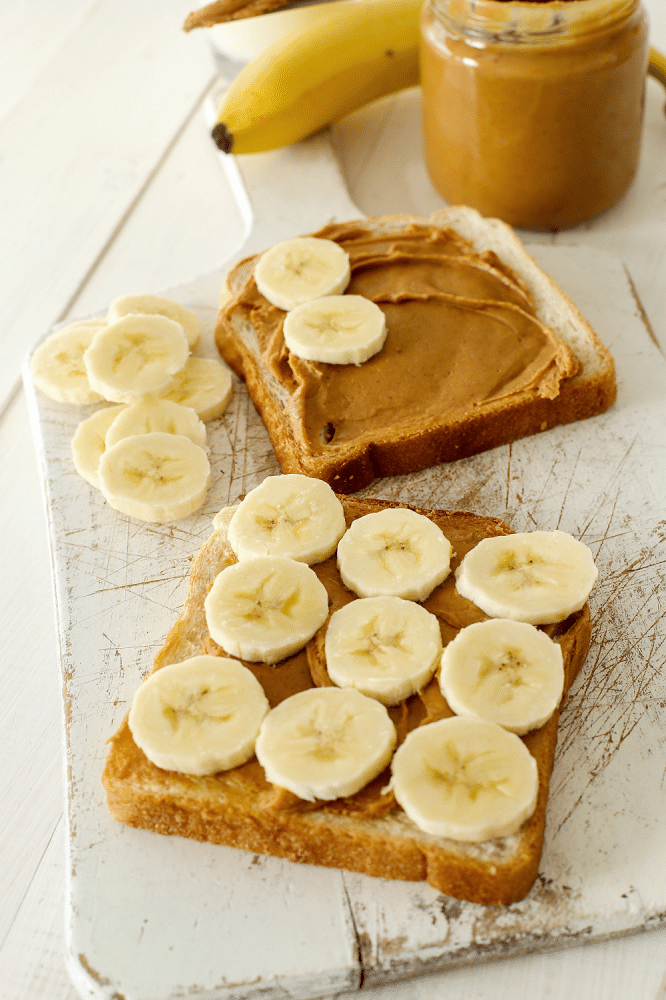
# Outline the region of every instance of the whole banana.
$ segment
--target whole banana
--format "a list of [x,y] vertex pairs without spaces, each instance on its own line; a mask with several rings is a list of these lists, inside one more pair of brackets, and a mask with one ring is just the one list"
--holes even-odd
[[225,94],[212,135],[219,148],[226,152],[241,153],[263,152],[299,141],[375,99],[417,84],[419,79],[418,58],[419,13],[423,0],[365,0],[349,3],[340,0],[332,5],[313,26],[293,31],[272,45],[240,72]]

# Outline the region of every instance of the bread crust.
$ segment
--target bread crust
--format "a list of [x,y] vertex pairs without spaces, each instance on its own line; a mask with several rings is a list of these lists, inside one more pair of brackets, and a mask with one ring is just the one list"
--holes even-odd
[[254,257],[241,262],[228,277],[233,298],[219,312],[214,336],[220,353],[246,385],[247,390],[269,434],[282,472],[298,472],[325,480],[339,493],[353,493],[369,485],[376,478],[400,475],[463,458],[533,434],[606,411],[617,398],[614,359],[573,304],[526,252],[510,227],[496,220],[485,219],[472,209],[457,207],[435,213],[429,221],[408,216],[386,216],[326,227],[314,235],[340,239],[359,228],[375,234],[408,232],[410,226],[429,226],[444,231],[453,229],[479,254],[496,255],[499,265],[510,269],[534,298],[534,315],[572,351],[579,363],[578,374],[564,378],[554,399],[546,397],[535,386],[457,414],[440,414],[424,420],[417,426],[402,423],[398,412],[371,436],[361,434],[354,442],[334,443],[324,451],[310,448],[302,426],[293,416],[294,394],[277,382],[265,363],[249,318],[240,306],[242,289],[252,280]]
[[[537,761],[539,780],[538,802],[534,813],[514,836],[478,844],[467,844],[425,834],[416,827],[395,802],[368,814],[359,807],[359,800],[337,800],[331,803],[304,804],[289,795],[277,798],[256,758],[239,768],[208,777],[199,778],[160,769],[150,763],[134,742],[126,718],[109,742],[109,751],[102,779],[110,812],[117,821],[163,834],[184,836],[299,862],[346,869],[378,877],[415,881],[424,880],[445,894],[484,904],[508,904],[524,897],[536,878],[543,840],[549,784],[557,741],[559,708],[544,726],[522,738]],[[236,560],[226,539],[226,525],[233,509],[220,516],[220,525],[201,548],[192,565],[186,602],[155,660],[154,670],[205,651],[224,653],[208,636],[203,602],[218,572]],[[510,528],[499,520],[462,512],[412,508],[434,520],[454,543],[453,569],[465,551],[483,537],[510,533]],[[562,648],[565,668],[565,689],[562,701],[585,660],[590,640],[590,617],[588,605],[550,632]],[[358,516],[387,507],[408,505],[341,496],[348,524]],[[320,661],[325,625],[307,646],[311,685],[319,672],[319,683],[328,683]],[[377,786],[356,794],[381,803],[389,773],[376,778]],[[441,623],[447,641],[458,631],[454,614]],[[295,668],[293,658],[276,666],[287,673]],[[296,690],[303,686],[302,676],[292,679]],[[338,599],[330,588],[332,614]],[[279,698],[291,693],[288,683]],[[266,687],[269,702],[277,697]],[[475,609],[479,621],[487,617]],[[444,703],[445,714],[452,714]]]

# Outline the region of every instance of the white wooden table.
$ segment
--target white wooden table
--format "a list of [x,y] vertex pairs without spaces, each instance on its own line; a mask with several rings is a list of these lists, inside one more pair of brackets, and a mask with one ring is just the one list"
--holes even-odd
[[[0,782],[0,995],[5,1000],[76,1000],[63,964],[63,890],[65,866],[61,695],[51,590],[51,573],[39,478],[20,373],[24,357],[44,331],[57,321],[102,310],[120,292],[159,290],[208,272],[225,261],[242,243],[248,226],[209,138],[203,107],[216,82],[205,35],[183,35],[178,28],[191,5],[181,0],[62,0],[57,6],[41,0],[29,6],[21,1],[0,6],[3,59],[0,65],[0,397],[1,525],[3,562],[0,626],[3,637]],[[658,929],[607,942],[498,961],[364,991],[377,1000],[451,1000],[549,997],[558,1000],[662,1000],[666,995],[666,930]],[[529,240],[602,250],[621,260],[630,275],[655,340],[666,351],[666,123],[663,88],[649,80],[643,155],[639,177],[623,203],[592,224],[556,236]],[[360,112],[331,131],[353,202],[367,215],[399,210],[424,214],[442,205],[426,178],[420,155],[417,91],[410,91]],[[662,0],[643,0],[651,16],[653,44],[666,52],[666,7]]]

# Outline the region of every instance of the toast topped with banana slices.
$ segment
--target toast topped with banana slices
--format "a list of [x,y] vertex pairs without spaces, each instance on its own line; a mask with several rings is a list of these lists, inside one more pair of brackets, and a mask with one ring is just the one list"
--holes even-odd
[[515,534],[502,521],[465,512],[421,509],[383,501],[337,495],[324,483],[298,474],[269,477],[236,506],[222,510],[192,565],[185,605],[111,743],[103,777],[110,813],[121,822],[163,834],[174,834],[301,862],[347,869],[389,879],[424,880],[447,895],[486,904],[506,904],[525,897],[536,877],[543,841],[549,782],[555,753],[560,705],[587,655],[590,638],[589,594],[597,575],[588,548],[562,532]]
[[359,491],[375,478],[402,474],[468,456],[605,410],[616,400],[614,359],[574,305],[524,250],[511,228],[463,206],[440,211],[427,220],[408,216],[387,216],[329,225],[310,237],[288,240],[238,264],[226,278],[231,299],[220,308],[215,334],[219,352],[241,378],[268,431],[282,471],[319,477],[343,494]]

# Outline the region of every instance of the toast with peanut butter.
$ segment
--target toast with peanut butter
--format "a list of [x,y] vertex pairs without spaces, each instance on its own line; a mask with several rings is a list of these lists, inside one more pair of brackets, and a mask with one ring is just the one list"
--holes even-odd
[[[112,738],[103,777],[110,812],[117,821],[163,834],[183,836],[299,862],[350,870],[382,878],[428,882],[444,894],[484,904],[507,904],[525,897],[536,877],[543,843],[549,784],[556,747],[560,703],[545,723],[519,738],[536,762],[537,787],[535,811],[509,836],[500,836],[480,842],[466,842],[425,832],[402,810],[392,789],[389,765],[356,792],[330,800],[308,801],[269,781],[256,755],[239,766],[200,777],[164,769],[152,764],[135,742],[127,718]],[[392,508],[415,510],[439,527],[452,545],[451,571],[421,605],[437,618],[444,648],[468,625],[489,620],[488,616],[456,590],[456,570],[464,556],[483,539],[511,535],[511,529],[500,520],[458,511],[423,510],[389,502],[340,495],[347,528],[364,515]],[[210,635],[203,603],[221,571],[237,562],[228,538],[228,526],[235,508],[227,508],[215,518],[215,529],[193,560],[185,605],[156,658],[149,678],[166,666],[203,654],[222,657],[229,655]],[[326,634],[332,615],[355,600],[355,595],[343,584],[335,554],[311,567],[328,592],[329,617],[302,650],[276,663],[240,661],[259,679],[271,709],[300,692],[334,686],[327,669]],[[435,675],[422,689],[387,709],[396,731],[398,747],[413,731],[453,715]],[[563,699],[585,660],[590,640],[590,609],[587,604],[558,624],[541,627],[561,649],[564,672]]]
[[462,206],[436,212],[428,221],[410,216],[385,216],[327,226],[313,235],[337,242],[349,255],[351,278],[344,294],[361,295],[374,301],[386,316],[387,335],[383,348],[361,364],[335,364],[304,359],[286,346],[282,328],[287,313],[269,302],[257,288],[254,272],[258,256],[241,261],[227,277],[231,299],[220,308],[214,336],[220,353],[242,379],[266,427],[282,471],[301,473],[327,481],[339,493],[357,492],[376,478],[403,474],[463,458],[547,429],[604,412],[616,399],[614,359],[570,300],[528,255],[509,226]]

